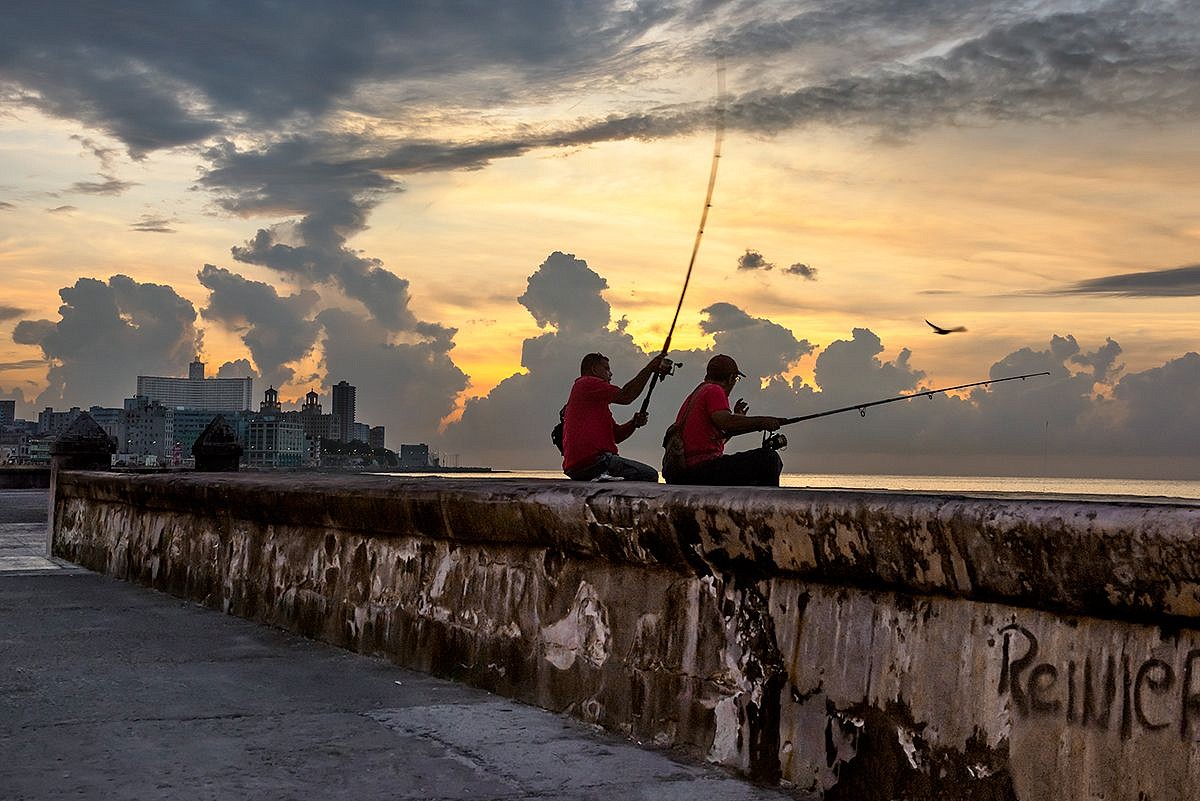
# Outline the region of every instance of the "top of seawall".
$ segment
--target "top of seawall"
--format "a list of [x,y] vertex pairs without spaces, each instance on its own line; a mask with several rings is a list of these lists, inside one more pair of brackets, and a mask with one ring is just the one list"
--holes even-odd
[[72,499],[187,515],[220,516],[296,527],[353,530],[380,537],[417,535],[454,541],[543,548],[579,557],[645,565],[690,574],[791,575],[830,584],[967,598],[1070,613],[1158,621],[1171,625],[1200,623],[1200,504],[1187,501],[865,491],[684,487],[633,483],[599,484],[502,478],[468,479],[316,474],[211,474],[125,475],[96,472],[65,472],[59,475],[56,504]]

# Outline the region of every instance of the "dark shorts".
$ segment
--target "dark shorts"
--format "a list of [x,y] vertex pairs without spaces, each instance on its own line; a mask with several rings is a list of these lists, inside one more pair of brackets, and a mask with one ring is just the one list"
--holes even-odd
[[667,484],[725,486],[778,486],[782,469],[782,459],[776,451],[765,447],[761,447],[749,451],[719,456],[688,468],[678,475],[669,475],[665,477]]

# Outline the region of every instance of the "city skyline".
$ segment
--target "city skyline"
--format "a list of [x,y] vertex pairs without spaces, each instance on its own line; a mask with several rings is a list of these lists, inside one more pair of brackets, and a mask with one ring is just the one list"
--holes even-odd
[[[0,397],[17,400],[17,417],[47,406],[112,404],[133,375],[181,375],[198,350],[220,376],[250,375],[291,404],[357,374],[361,414],[409,441],[426,441],[496,466],[555,467],[547,435],[585,352],[609,352],[619,381],[662,346],[699,218],[714,135],[718,58],[726,67],[724,150],[708,227],[674,341],[685,367],[655,395],[651,426],[628,444],[631,454],[656,462],[661,431],[711,353],[729,352],[750,368],[746,397],[762,413],[798,414],[915,390],[1042,368],[1054,373],[1043,385],[954,397],[796,430],[786,469],[919,469],[1200,476],[1200,428],[1185,413],[1200,396],[1193,318],[1200,289],[1200,147],[1193,134],[1200,101],[1200,9],[1178,2],[1024,2],[696,3],[513,4],[507,9],[311,3],[284,20],[268,4],[246,3],[229,19],[190,5],[123,3],[118,11],[67,2],[15,6],[10,18],[12,53],[0,69]],[[968,330],[940,337],[925,323]]]

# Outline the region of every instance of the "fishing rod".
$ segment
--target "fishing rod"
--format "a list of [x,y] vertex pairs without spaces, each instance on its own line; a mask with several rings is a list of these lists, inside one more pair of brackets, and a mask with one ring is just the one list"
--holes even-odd
[[[716,128],[714,146],[706,195],[698,228],[695,237],[682,290],[660,357],[665,361],[669,351],[673,335],[692,274],[704,232],[712,200],[725,131],[724,106],[725,80],[725,68],[723,59],[718,62],[717,81]],[[646,413],[656,384],[664,375],[672,373],[675,365],[668,363],[669,367],[665,373],[656,372],[652,375],[648,390],[640,408],[641,415]]]
[[931,398],[936,394],[974,387],[1034,377],[1051,375],[1049,371],[1040,372],[993,379],[950,387],[917,391],[906,395],[901,395],[812,414],[781,419],[781,426],[851,411],[857,410],[862,417],[866,417],[866,409],[875,406],[921,397]]

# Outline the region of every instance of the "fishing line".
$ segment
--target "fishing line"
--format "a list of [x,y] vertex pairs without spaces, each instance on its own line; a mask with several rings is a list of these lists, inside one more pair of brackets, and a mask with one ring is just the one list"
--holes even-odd
[[[700,221],[695,237],[680,297],[660,356],[665,359],[669,351],[673,335],[692,275],[711,206],[725,132],[725,67],[723,58],[718,60],[717,77],[717,98],[715,112],[715,137],[709,178]],[[640,409],[640,413],[646,413],[654,388],[661,375],[657,372],[652,375],[648,390]]]

